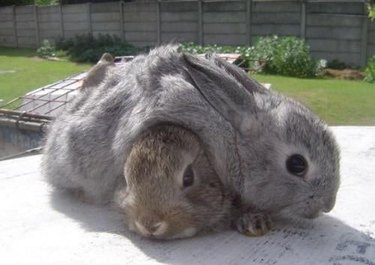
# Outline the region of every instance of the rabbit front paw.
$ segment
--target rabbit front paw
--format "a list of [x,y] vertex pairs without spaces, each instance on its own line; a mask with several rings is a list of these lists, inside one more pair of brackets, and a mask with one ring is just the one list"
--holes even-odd
[[237,231],[244,235],[252,237],[262,236],[268,232],[271,228],[271,220],[269,216],[263,213],[259,212],[245,212],[236,220],[235,225]]

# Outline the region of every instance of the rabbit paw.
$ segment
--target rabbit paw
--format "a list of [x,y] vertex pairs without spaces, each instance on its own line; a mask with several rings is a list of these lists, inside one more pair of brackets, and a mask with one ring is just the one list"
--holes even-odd
[[237,231],[238,231],[242,234],[253,237],[262,236],[268,232],[271,228],[271,220],[269,216],[265,214],[258,212],[255,213],[251,212],[247,212],[242,214],[242,216],[237,219],[235,224]]

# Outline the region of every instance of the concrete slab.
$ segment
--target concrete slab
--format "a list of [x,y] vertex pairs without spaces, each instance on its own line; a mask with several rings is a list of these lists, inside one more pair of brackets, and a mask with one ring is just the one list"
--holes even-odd
[[39,168],[40,155],[0,162],[0,264],[91,264],[190,264],[349,264],[375,265],[375,127],[335,127],[334,131],[342,148],[342,183],[336,206],[332,212],[313,221],[280,220],[269,234],[259,238],[245,237],[233,231],[228,231],[188,239],[163,242],[144,239],[127,231],[121,220],[121,216],[110,209],[81,203],[61,192],[53,192],[50,186],[42,179]]

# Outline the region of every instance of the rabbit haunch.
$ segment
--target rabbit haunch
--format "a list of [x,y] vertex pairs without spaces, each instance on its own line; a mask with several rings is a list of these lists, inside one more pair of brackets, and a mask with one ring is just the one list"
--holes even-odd
[[240,196],[243,216],[236,226],[241,232],[249,220],[254,220],[253,216],[284,214],[295,217],[314,217],[323,211],[328,211],[333,207],[339,184],[339,152],[334,138],[326,125],[308,109],[293,100],[266,89],[250,78],[240,69],[214,56],[203,58],[177,52],[175,47],[163,46],[153,50],[147,55],[138,56],[131,62],[111,68],[100,83],[77,96],[70,109],[57,119],[50,130],[44,158],[45,173],[50,182],[58,186],[83,188],[86,195],[98,202],[110,201],[119,179],[123,179],[123,168],[139,135],[159,124],[169,124],[183,126],[198,136],[210,163],[227,189],[236,191]]

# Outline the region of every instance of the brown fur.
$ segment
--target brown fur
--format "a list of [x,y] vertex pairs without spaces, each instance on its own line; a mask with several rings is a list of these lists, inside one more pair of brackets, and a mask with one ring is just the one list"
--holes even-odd
[[91,68],[88,73],[86,77],[84,78],[81,89],[84,89],[88,87],[98,86],[105,78],[110,68],[114,66],[114,59],[112,55],[108,53],[104,53],[98,63]]
[[[127,194],[120,202],[120,208],[124,210],[129,227],[144,236],[167,239],[191,236],[197,232],[204,230],[215,230],[229,227],[232,214],[232,194],[225,190],[216,173],[210,164],[197,136],[191,132],[180,127],[169,126],[158,126],[143,134],[134,145],[125,165],[125,174],[128,185]],[[163,221],[169,225],[164,234],[159,235],[145,234],[137,228],[136,222],[140,223],[149,231],[153,230],[154,225]],[[182,187],[182,178],[184,170],[191,163],[194,173],[194,184],[189,187]],[[191,234],[183,232],[189,228],[193,228],[195,232]]]

